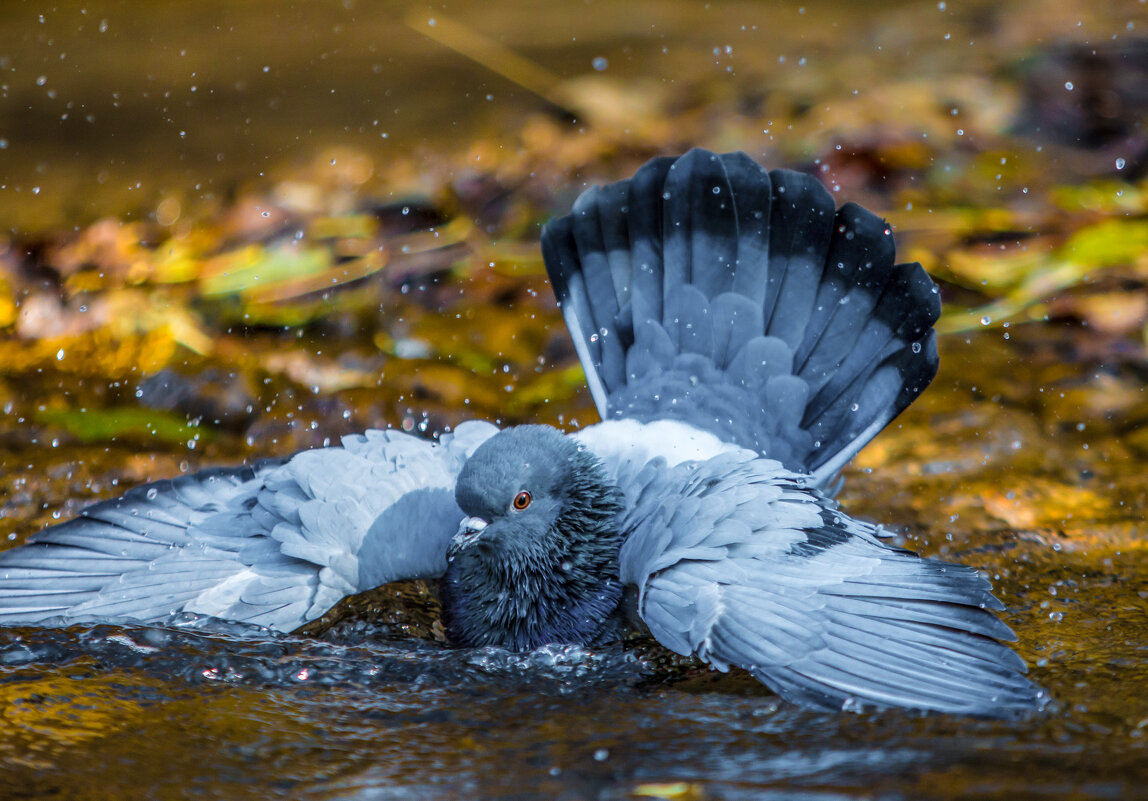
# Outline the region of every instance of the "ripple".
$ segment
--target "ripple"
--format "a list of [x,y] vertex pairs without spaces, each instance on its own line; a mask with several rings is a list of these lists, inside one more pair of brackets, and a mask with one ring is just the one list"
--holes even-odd
[[525,655],[496,648],[460,649],[418,639],[370,641],[362,631],[353,632],[353,645],[279,633],[264,628],[192,616],[180,616],[161,626],[130,626],[103,624],[77,624],[0,630],[0,665],[12,668],[59,668],[82,662],[106,672],[136,671],[193,684],[220,683],[269,687],[410,684],[448,688],[479,682],[484,685],[562,694],[588,686],[637,684],[647,673],[644,662],[617,649],[597,651],[573,646],[545,646]]

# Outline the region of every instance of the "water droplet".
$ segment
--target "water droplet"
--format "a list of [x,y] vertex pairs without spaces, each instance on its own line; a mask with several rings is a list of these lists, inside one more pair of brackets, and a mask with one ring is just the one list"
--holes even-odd
[[593,59],[592,64],[594,70],[599,71],[605,71],[608,67],[608,60],[604,57],[597,57]]
[[146,493],[146,498],[149,500],[154,500],[158,495],[158,490],[154,487],[148,489]]
[[61,348],[57,351],[56,358],[59,362],[63,360],[65,355],[65,350]]
[[914,354],[920,353],[922,349],[922,346],[920,342],[912,342],[911,349]]
[[981,324],[986,326],[992,323],[992,319],[990,315],[986,315],[981,317],[980,322]]
[[1123,170],[1126,164],[1125,158],[1115,158],[1115,166],[1117,170]]

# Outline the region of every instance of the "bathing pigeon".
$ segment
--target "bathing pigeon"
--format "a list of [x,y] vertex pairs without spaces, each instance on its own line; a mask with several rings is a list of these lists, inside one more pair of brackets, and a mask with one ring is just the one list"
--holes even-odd
[[193,612],[290,631],[322,615],[343,597],[402,578],[440,578],[445,630],[455,644],[527,650],[549,643],[601,644],[633,625],[644,626],[665,647],[723,670],[740,667],[786,698],[823,708],[873,704],[996,717],[1041,706],[1044,694],[1026,679],[1024,662],[1000,641],[1016,638],[991,611],[1003,608],[975,569],[916,556],[885,543],[878,527],[848,518],[831,498],[841,467],[924,389],[938,369],[933,324],[941,311],[937,289],[919,264],[894,264],[894,241],[886,222],[850,202],[839,208],[819,181],[797,172],[764,169],[743,153],[720,155],[696,149],[679,158],[655,158],[628,180],[584,192],[569,215],[547,224],[541,240],[547,269],[603,422],[568,435],[546,426],[497,427],[470,421],[432,442],[388,429],[345,438],[340,445],[234,469],[215,469],[150,484],[100,504],[0,555],[0,624],[27,624],[51,619],[160,621],[177,612]]

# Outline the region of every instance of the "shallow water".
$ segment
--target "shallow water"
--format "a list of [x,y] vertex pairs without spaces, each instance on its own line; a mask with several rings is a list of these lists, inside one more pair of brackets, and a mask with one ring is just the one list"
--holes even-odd
[[[436,638],[434,589],[414,582],[358,598],[313,634],[291,636],[184,618],[159,627],[87,626],[0,629],[0,798],[355,798],[1000,799],[1148,798],[1148,440],[1144,338],[1034,316],[941,337],[941,372],[928,392],[854,461],[841,498],[847,511],[889,527],[911,548],[980,567],[993,579],[1032,675],[1055,699],[1046,712],[1016,721],[983,721],[890,711],[825,713],[785,705],[747,676],[712,673],[639,642],[602,651],[547,649],[528,655],[448,649]],[[94,500],[179,471],[293,452],[373,424],[429,433],[471,417],[577,426],[595,420],[560,319],[534,257],[536,227],[510,216],[473,234],[463,266],[390,276],[378,299],[299,324],[233,325],[230,308],[195,298],[216,347],[210,355],[162,355],[165,340],[33,339],[5,330],[0,378],[0,536],[12,545]],[[235,3],[147,5],[60,2],[44,16],[21,5],[0,10],[5,50],[0,205],[17,247],[35,251],[32,233],[109,216],[154,220],[165,198],[202,212],[331,145],[370,149],[375,166],[403,160],[434,170],[439,155],[490,131],[507,139],[539,99],[414,32],[399,4],[311,3],[266,16],[263,3]],[[530,18],[511,2],[442,10],[568,77],[597,71],[675,88],[697,75],[753,74],[795,108],[837,91],[822,122],[864,128],[870,118],[842,100],[854,83],[926,81],[919,90],[893,95],[888,109],[942,87],[963,103],[983,89],[970,75],[1017,68],[1009,48],[1126,33],[1132,13],[1101,14],[1089,4],[902,4],[881,14],[853,5],[648,4],[620,13],[564,7]],[[923,175],[941,186],[919,217],[906,211],[919,187],[898,189],[899,245],[951,278],[944,250],[963,235],[992,241],[993,226],[958,231],[952,221],[986,196],[1022,230],[1041,186],[1033,173],[1090,173],[1091,159],[1008,151],[1009,175],[995,150],[978,163],[955,131]],[[668,105],[686,131],[713,114],[708,145],[739,147],[783,111],[742,84],[691,84],[706,97]],[[833,179],[895,204],[857,176],[865,159],[904,158],[898,169],[913,174],[911,147],[865,150],[833,163],[835,133],[807,123],[772,130],[754,146],[788,164],[826,152]],[[173,408],[177,423],[203,418],[202,427],[156,435],[159,419],[91,439],[75,415]],[[676,142],[629,130],[612,148],[639,153]],[[953,126],[988,139],[987,124],[966,104]],[[972,303],[978,287],[950,280],[945,301]],[[476,255],[497,234],[512,244],[496,258]],[[1030,180],[1033,193],[993,194]],[[102,48],[100,35],[139,47]],[[372,122],[389,114],[385,139]],[[371,198],[392,200],[385,184]]]
[[[404,585],[400,597],[383,591],[319,638],[276,636],[229,626],[144,628],[106,626],[0,631],[1,787],[11,797],[110,798],[130,795],[323,798],[427,797],[600,798],[1133,798],[1142,793],[1148,729],[1148,568],[1139,531],[1148,499],[1145,476],[1121,435],[1127,422],[1144,411],[1136,377],[1096,364],[1068,371],[1044,349],[1048,337],[1035,328],[1032,342],[1021,328],[1006,342],[998,331],[944,342],[941,373],[933,389],[859,459],[846,484],[845,507],[901,531],[911,547],[979,566],[993,577],[1034,677],[1055,700],[1047,712],[1018,721],[992,722],[888,712],[835,714],[803,710],[780,702],[751,680],[667,663],[655,648],[586,652],[551,649],[529,655],[448,649],[434,640],[434,600],[423,585]],[[1131,397],[1118,417],[1081,416],[1090,403]],[[968,381],[976,365],[985,376],[1013,373],[1006,385]],[[1118,383],[1096,386],[1102,373]]]

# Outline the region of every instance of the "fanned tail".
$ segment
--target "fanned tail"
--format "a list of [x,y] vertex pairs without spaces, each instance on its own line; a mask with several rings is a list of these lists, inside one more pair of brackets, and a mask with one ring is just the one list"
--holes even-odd
[[826,484],[851,457],[919,395],[933,378],[938,364],[933,326],[941,311],[937,288],[919,264],[895,265],[893,236],[883,220],[851,202],[837,209],[829,192],[812,177],[786,170],[767,171],[743,153],[718,155],[698,148],[677,159],[660,157],[647,163],[629,180],[587,190],[574,204],[572,214],[548,223],[541,240],[547,268],[602,419],[679,419],[773,458]]

